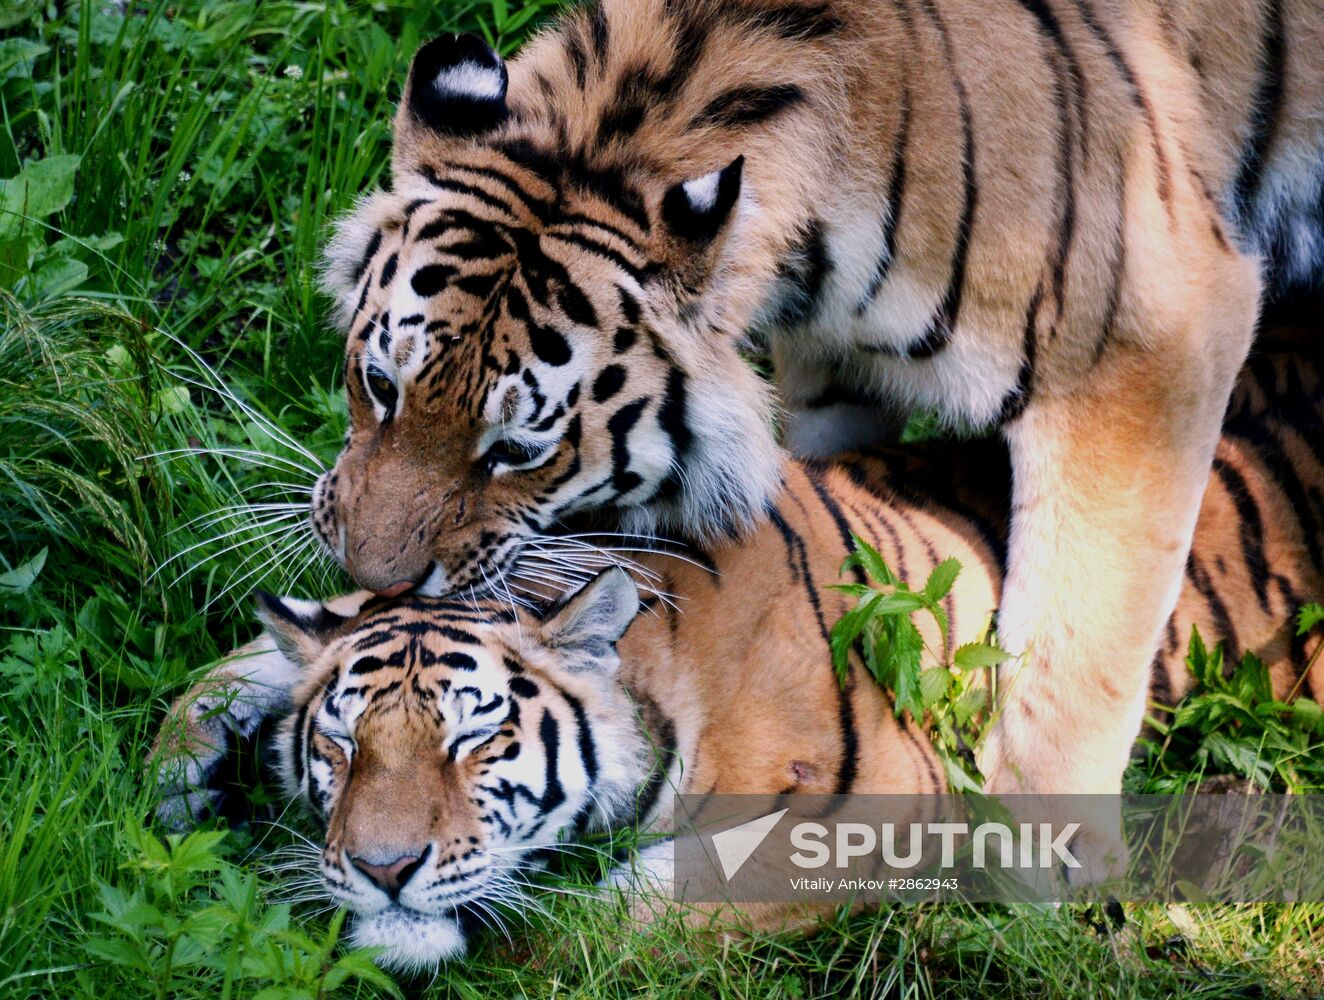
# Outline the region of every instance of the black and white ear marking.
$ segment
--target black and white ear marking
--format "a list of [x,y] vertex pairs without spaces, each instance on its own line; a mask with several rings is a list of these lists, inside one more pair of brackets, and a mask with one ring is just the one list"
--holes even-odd
[[739,197],[743,167],[743,156],[739,156],[727,166],[700,177],[678,183],[666,192],[661,205],[663,222],[677,236],[690,242],[703,243],[713,239],[726,221]]
[[409,79],[408,107],[411,114],[428,128],[442,135],[471,136],[497,128],[507,117],[506,98],[508,75],[502,58],[479,37],[470,32],[456,35],[444,35],[425,44],[414,57]]
[[541,638],[549,646],[577,657],[572,667],[593,665],[581,662],[579,658],[615,666],[614,645],[637,615],[640,606],[636,585],[628,573],[619,567],[613,567],[601,573],[553,610],[541,624]]
[[277,646],[289,659],[302,666],[314,660],[329,643],[335,631],[350,619],[332,611],[322,602],[279,597],[258,591],[258,616]]

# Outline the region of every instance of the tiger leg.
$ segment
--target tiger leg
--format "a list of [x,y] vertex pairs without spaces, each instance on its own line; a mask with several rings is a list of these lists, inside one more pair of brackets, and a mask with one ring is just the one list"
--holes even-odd
[[1192,327],[1163,337],[1118,339],[1084,376],[1054,392],[1047,386],[1004,431],[1011,445],[1014,497],[1008,571],[998,618],[998,638],[1017,658],[999,676],[999,712],[979,755],[990,792],[1118,794],[1129,750],[1142,721],[1150,666],[1161,628],[1175,604],[1224,409],[1253,328],[1257,284],[1250,269],[1230,267],[1225,298],[1211,296]]
[[[222,792],[210,786],[231,749],[233,741],[251,739],[266,718],[290,711],[293,691],[303,676],[302,669],[278,648],[274,637],[267,632],[231,653],[174,702],[161,723],[147,762],[158,793],[156,819],[168,828],[185,831],[217,808]],[[326,601],[325,608],[340,616],[352,616],[371,595],[365,590]],[[287,597],[281,606],[300,608],[311,613],[324,607],[320,602],[301,602]]]
[[854,388],[854,380],[835,366],[800,356],[787,350],[782,343],[786,338],[778,338],[774,351],[776,373],[785,412],[783,443],[794,456],[806,459],[823,458],[849,451],[898,440],[905,425],[905,411],[897,405],[878,401]]
[[149,758],[158,793],[156,818],[163,826],[176,830],[188,829],[217,808],[222,792],[209,786],[231,748],[232,739],[247,739],[254,735],[265,718],[289,710],[292,691],[300,676],[300,669],[277,648],[273,639],[265,634],[237,650],[173,703],[159,730]]

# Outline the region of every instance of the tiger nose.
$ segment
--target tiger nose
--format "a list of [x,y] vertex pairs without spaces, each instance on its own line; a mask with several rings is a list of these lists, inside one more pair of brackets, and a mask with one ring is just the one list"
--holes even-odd
[[423,857],[419,855],[404,855],[384,864],[372,863],[361,857],[351,856],[350,860],[353,865],[391,898],[395,899],[400,891],[422,864]]

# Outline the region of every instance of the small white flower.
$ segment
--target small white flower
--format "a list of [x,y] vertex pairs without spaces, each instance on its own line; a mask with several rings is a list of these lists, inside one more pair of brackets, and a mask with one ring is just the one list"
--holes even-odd
[[283,71],[285,76],[293,80],[298,80],[302,78],[303,74],[302,67],[292,64],[286,66]]
[[182,183],[186,183],[191,180],[191,172],[187,170],[181,170],[179,173],[179,181]]

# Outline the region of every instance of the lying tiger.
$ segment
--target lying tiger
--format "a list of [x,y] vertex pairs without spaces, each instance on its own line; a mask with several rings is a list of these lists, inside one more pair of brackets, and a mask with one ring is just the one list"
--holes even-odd
[[[392,601],[363,593],[323,603],[264,597],[260,613],[267,633],[178,701],[158,743],[163,820],[184,825],[216,799],[207,782],[224,758],[228,730],[250,735],[266,716],[285,715],[274,749],[284,785],[327,825],[321,872],[329,897],[355,911],[354,941],[387,948],[384,961],[399,968],[424,968],[462,952],[464,906],[515,886],[512,872],[565,834],[632,824],[664,828],[675,792],[939,792],[945,778],[927,737],[855,663],[843,689],[829,661],[828,630],[851,602],[831,589],[853,532],[871,540],[903,578],[921,580],[940,559],[955,555],[964,567],[946,606],[956,643],[982,638],[998,600],[1004,554],[1006,458],[990,441],[942,447],[942,463],[916,449],[846,457],[827,464],[787,463],[784,489],[767,524],[744,540],[690,551],[685,562],[659,552],[639,561],[684,602],[684,613],[653,596],[640,616],[635,583],[622,569],[609,570],[540,617],[491,598],[474,601],[409,595]],[[1190,686],[1182,655],[1191,626],[1265,659],[1279,694],[1294,686],[1307,697],[1324,692],[1324,659],[1301,678],[1312,648],[1283,625],[1303,602],[1324,592],[1320,555],[1324,478],[1324,368],[1297,356],[1255,357],[1236,390],[1205,498],[1181,599],[1153,668],[1152,696],[1169,704]],[[644,849],[638,861],[650,876],[665,880],[671,855],[664,844]],[[756,926],[780,927],[789,911],[768,905],[745,915]]]

